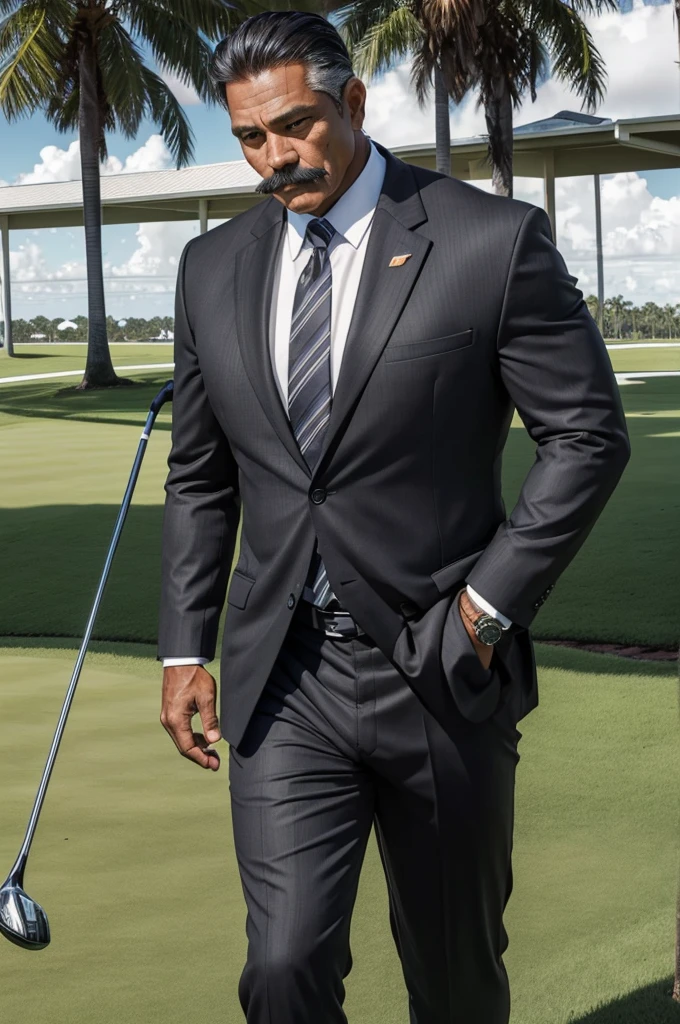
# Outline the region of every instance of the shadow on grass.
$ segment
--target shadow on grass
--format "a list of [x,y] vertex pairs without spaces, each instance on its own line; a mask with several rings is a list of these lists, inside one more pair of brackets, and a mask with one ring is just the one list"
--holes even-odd
[[[4,634],[19,636],[82,637],[103,569],[119,507],[110,505],[52,505],[0,510],[0,547],[3,552],[3,577],[9,584],[0,589],[0,628]],[[93,631],[93,640],[154,643],[157,636],[160,580],[161,532],[163,505],[131,505],[115,554]]]
[[63,359],[63,355],[56,353],[24,353],[17,351],[16,346],[15,348],[13,358],[18,360],[47,359]]
[[[33,652],[44,651],[51,655],[57,650],[71,652],[74,656],[79,649],[82,641],[82,637],[36,636],[9,636],[0,634],[0,649],[8,650],[17,649],[24,649]],[[118,641],[91,640],[88,646],[88,653],[110,654],[119,657],[125,657],[156,660],[157,644],[122,640]]]
[[673,1001],[671,996],[673,984],[672,976],[661,981],[651,984],[589,1012],[584,1016],[569,1018],[569,1024],[680,1024],[680,1004]]
[[[66,419],[76,422],[96,423],[101,422],[124,425],[137,424],[142,427],[147,417],[151,401],[166,381],[172,378],[172,369],[166,369],[135,380],[134,384],[113,388],[80,391],[76,390],[76,382],[65,387],[63,381],[48,380],[0,386],[0,416],[4,414],[10,417],[37,419]],[[154,429],[170,430],[170,414],[169,410],[157,420]]]

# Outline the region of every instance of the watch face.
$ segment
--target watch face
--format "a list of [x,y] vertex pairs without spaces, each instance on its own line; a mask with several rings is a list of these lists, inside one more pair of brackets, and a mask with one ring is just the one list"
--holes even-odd
[[502,633],[502,629],[498,622],[490,616],[481,616],[476,625],[478,638],[484,643],[490,645],[495,644],[501,637]]

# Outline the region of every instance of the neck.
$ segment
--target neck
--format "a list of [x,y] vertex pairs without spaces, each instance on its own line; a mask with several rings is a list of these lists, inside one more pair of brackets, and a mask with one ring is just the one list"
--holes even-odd
[[358,177],[367,163],[370,153],[370,140],[359,130],[355,135],[355,149],[353,157],[339,186],[331,195],[327,196],[319,206],[313,212],[314,217],[321,217],[331,208],[344,192],[346,192]]

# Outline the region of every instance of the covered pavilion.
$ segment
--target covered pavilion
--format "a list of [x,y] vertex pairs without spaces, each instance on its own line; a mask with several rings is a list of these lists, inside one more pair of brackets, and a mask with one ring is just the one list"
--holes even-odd
[[[564,110],[550,118],[514,127],[513,171],[516,176],[537,177],[543,179],[544,207],[549,215],[556,242],[555,181],[560,176],[592,175],[594,179],[598,296],[600,313],[604,302],[600,176],[608,173],[675,168],[680,167],[680,115],[613,119]],[[254,190],[260,179],[244,159],[182,169],[108,175],[101,178],[103,224],[139,223],[153,221],[198,220],[202,232],[207,230],[209,219],[230,219],[263,199]],[[11,319],[10,231],[83,225],[80,180],[66,182],[0,187],[0,234],[2,242],[2,301],[5,342],[0,350],[12,356]],[[470,182],[490,178],[486,135],[454,140],[451,145],[451,175]],[[436,165],[434,144],[391,147],[392,152],[406,162],[432,169]]]

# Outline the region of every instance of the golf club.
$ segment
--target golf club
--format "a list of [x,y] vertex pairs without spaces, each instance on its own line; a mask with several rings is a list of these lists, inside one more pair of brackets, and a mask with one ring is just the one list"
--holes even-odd
[[25,867],[52,770],[60,743],[99,606],[117,545],[131,500],[148,440],[158,412],[166,401],[173,399],[173,380],[168,380],[152,401],[123,500],[115,525],[104,567],[86,629],[63,705],[31,814],[22,846],[7,879],[0,888],[0,932],[13,943],[30,950],[42,949],[50,943],[50,932],[48,918],[43,908],[26,894],[23,888]]

